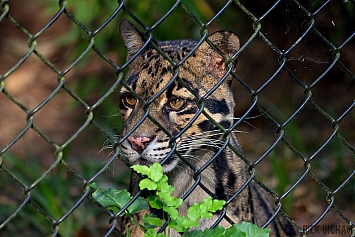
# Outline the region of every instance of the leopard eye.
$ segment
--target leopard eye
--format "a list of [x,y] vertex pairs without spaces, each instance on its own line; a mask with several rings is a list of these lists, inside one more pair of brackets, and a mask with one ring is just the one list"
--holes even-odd
[[185,107],[186,103],[186,100],[181,98],[175,98],[171,99],[168,103],[169,107],[174,110],[180,110]]
[[130,107],[134,107],[136,105],[137,101],[138,100],[134,97],[130,95],[125,95],[123,98],[123,102],[126,106]]

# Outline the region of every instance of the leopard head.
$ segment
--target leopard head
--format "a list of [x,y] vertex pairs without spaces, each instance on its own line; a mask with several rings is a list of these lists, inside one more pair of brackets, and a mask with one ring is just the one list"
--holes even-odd
[[[239,49],[239,40],[236,35],[228,31],[221,31],[211,34],[207,39],[215,46],[213,47],[205,40],[196,48],[198,42],[191,40],[151,41],[147,43],[147,39],[142,32],[126,19],[121,21],[120,30],[127,53],[127,61],[132,59],[125,80],[127,86],[123,86],[120,95],[120,109],[124,124],[123,136],[127,136],[126,140],[121,144],[122,154],[131,164],[151,165],[152,163],[164,161],[163,166],[163,171],[168,172],[176,168],[181,160],[176,152],[187,159],[193,157],[194,152],[201,152],[204,147],[218,146],[215,140],[217,135],[222,133],[206,116],[206,114],[225,128],[229,128],[233,123],[233,114],[234,102],[230,87],[232,78],[229,74],[229,66],[225,65],[225,56],[232,57]],[[180,66],[176,66],[159,52],[150,42],[152,42],[173,61],[176,65],[190,53],[189,57]],[[230,66],[234,71],[236,64],[236,59]],[[221,84],[216,88],[217,83]]]

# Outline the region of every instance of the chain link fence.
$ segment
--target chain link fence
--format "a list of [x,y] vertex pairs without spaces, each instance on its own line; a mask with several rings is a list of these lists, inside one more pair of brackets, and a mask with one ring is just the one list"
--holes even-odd
[[92,200],[89,184],[95,181],[101,185],[122,188],[127,185],[129,169],[118,160],[122,123],[118,115],[118,96],[127,66],[124,49],[118,31],[118,21],[127,17],[141,26],[156,39],[200,38],[207,32],[223,29],[235,32],[241,39],[237,72],[234,77],[233,88],[237,104],[234,115],[238,118],[238,137],[256,175],[283,204],[283,208],[297,226],[301,235],[314,236],[355,236],[355,38],[355,1],[297,1],[293,0],[268,2],[258,1],[102,1],[36,1],[32,2],[1,0],[0,9],[0,195],[0,236],[122,236],[118,227],[119,218]]

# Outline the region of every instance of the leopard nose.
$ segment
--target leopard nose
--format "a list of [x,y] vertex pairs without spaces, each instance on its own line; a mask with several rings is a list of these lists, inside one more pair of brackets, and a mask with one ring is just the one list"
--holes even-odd
[[152,137],[144,136],[129,136],[127,139],[131,145],[132,149],[140,153],[145,150],[148,145],[154,140],[156,136],[150,136]]

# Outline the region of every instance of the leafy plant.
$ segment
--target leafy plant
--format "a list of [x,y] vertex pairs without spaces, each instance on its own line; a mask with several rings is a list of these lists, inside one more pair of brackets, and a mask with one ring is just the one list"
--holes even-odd
[[[206,198],[200,203],[196,203],[188,209],[187,216],[179,216],[178,209],[184,201],[180,198],[176,198],[171,195],[174,191],[174,187],[168,184],[168,177],[163,172],[160,164],[156,163],[149,167],[137,165],[130,167],[137,172],[147,177],[140,181],[139,186],[141,190],[146,189],[155,193],[156,195],[148,196],[147,201],[140,197],[136,200],[125,210],[124,214],[130,217],[135,225],[139,225],[145,232],[145,237],[162,237],[169,236],[169,230],[164,233],[158,233],[156,229],[163,226],[165,220],[169,220],[168,227],[180,233],[185,237],[208,236],[234,237],[251,236],[269,236],[269,229],[262,229],[250,223],[243,222],[233,225],[230,229],[225,229],[221,226],[211,229],[189,231],[193,228],[199,226],[199,220],[203,218],[207,219],[211,218],[213,214],[224,207],[226,201],[220,200],[214,200],[210,197]],[[125,190],[118,191],[112,188],[100,188],[96,183],[90,185],[97,190],[92,195],[99,203],[115,213],[116,213],[131,200],[130,194]],[[133,219],[132,215],[148,208],[148,205],[153,208],[164,211],[165,216],[162,220],[153,214],[146,214],[142,220],[143,224],[139,224]],[[127,234],[130,236],[128,229]]]

